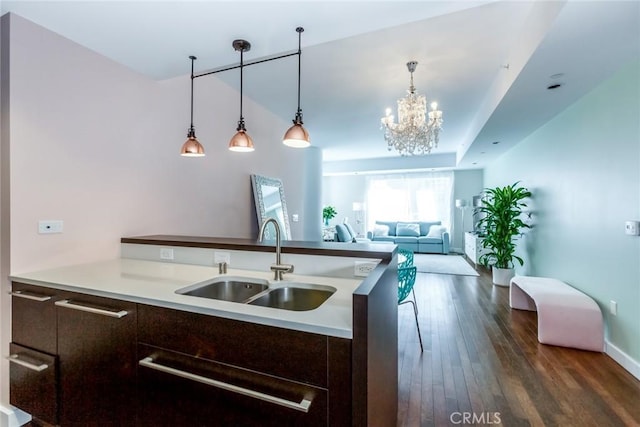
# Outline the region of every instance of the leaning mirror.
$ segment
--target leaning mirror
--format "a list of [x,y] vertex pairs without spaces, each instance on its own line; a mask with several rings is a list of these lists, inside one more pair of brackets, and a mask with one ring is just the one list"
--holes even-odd
[[[289,222],[282,181],[276,178],[272,178],[253,174],[251,178],[257,215],[259,226],[268,218],[275,218],[280,226],[282,235],[281,238],[285,240],[291,240],[290,226]],[[264,239],[271,240],[275,240],[275,228],[270,224],[265,231]]]

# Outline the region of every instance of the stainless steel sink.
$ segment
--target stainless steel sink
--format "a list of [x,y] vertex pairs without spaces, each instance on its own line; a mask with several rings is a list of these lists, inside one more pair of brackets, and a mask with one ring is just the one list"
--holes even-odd
[[268,281],[260,279],[227,276],[214,279],[214,281],[184,288],[177,290],[176,293],[180,294],[200,297],[227,301],[244,303],[256,295],[268,289]]
[[250,301],[248,303],[252,305],[289,310],[296,311],[306,311],[316,309],[326,301],[332,294],[336,292],[337,289],[329,286],[304,284],[289,283],[281,287],[274,288]]

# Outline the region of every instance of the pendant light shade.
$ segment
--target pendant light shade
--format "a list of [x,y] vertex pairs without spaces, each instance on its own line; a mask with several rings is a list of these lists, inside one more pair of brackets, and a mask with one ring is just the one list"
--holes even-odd
[[303,127],[302,122],[298,123],[294,121],[294,125],[287,130],[284,136],[283,141],[284,144],[290,147],[299,148],[305,148],[310,146],[309,135],[306,129]]
[[246,132],[246,130],[243,115],[243,70],[244,66],[243,59],[243,53],[250,50],[251,44],[245,40],[234,40],[232,45],[235,50],[240,52],[240,117],[237,128],[236,127],[237,132],[231,139],[228,147],[230,151],[239,152],[252,152],[255,148],[252,139]]
[[243,128],[234,135],[230,141],[229,146],[229,151],[240,152],[251,152],[255,150],[254,145],[252,139],[246,132]]
[[196,138],[194,134],[193,136],[189,136],[187,140],[183,145],[181,149],[181,156],[190,157],[204,157],[205,155],[204,148]]
[[301,67],[301,35],[304,30],[302,27],[297,27],[296,31],[299,37],[298,60],[298,86],[297,97],[298,105],[296,114],[293,122],[293,126],[288,129],[285,134],[282,143],[290,147],[299,148],[305,148],[310,146],[310,140],[308,132],[303,126],[302,115],[302,111],[300,107]]
[[195,133],[193,122],[193,95],[194,73],[194,62],[197,58],[194,56],[190,56],[191,64],[191,99],[190,104],[191,108],[190,119],[190,127],[188,131],[188,139],[183,145],[180,152],[181,156],[190,157],[201,157],[205,156],[204,148],[197,139]]

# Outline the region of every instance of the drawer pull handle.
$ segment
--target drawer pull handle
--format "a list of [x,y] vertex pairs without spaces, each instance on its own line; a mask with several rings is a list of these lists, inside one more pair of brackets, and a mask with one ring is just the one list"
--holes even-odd
[[117,318],[121,318],[127,315],[129,313],[125,310],[117,311],[118,312],[80,305],[71,303],[69,300],[64,300],[60,301],[56,301],[54,305],[58,306],[78,310],[111,317]]
[[7,292],[11,295],[17,297],[36,301],[40,302],[44,302],[50,300],[52,296],[45,296],[47,295],[39,296],[35,294],[27,293],[22,292],[24,291],[13,291]]
[[139,361],[139,365],[180,377],[240,394],[306,413],[309,411],[312,401],[307,399],[297,402],[288,400],[231,384],[215,380],[195,374],[173,368],[160,364],[154,362],[152,357],[147,357]]
[[12,354],[7,357],[7,359],[10,362],[24,367],[34,371],[40,372],[48,368],[48,365],[43,363],[39,365],[36,365],[19,359],[19,354]]

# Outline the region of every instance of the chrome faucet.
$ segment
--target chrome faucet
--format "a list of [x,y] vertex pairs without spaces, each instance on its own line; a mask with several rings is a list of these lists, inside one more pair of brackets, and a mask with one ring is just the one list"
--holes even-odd
[[283,279],[283,275],[286,271],[290,273],[294,271],[294,266],[290,264],[281,264],[281,246],[280,227],[276,219],[272,218],[267,218],[262,224],[260,228],[258,241],[261,242],[263,241],[264,235],[266,228],[269,223],[273,223],[276,233],[276,261],[274,265],[273,263],[269,269],[275,273],[274,280],[279,281]]

